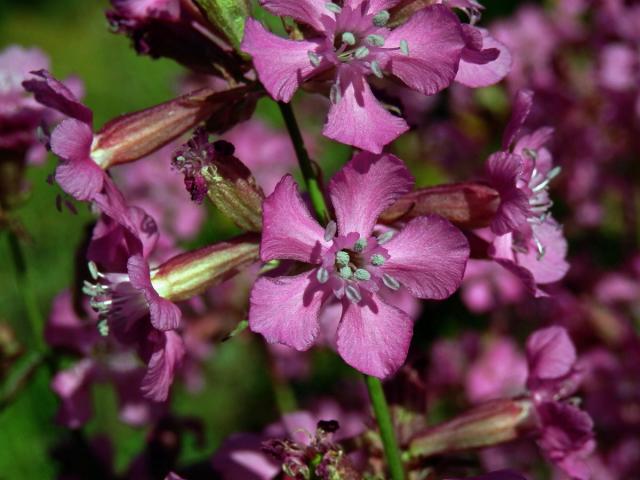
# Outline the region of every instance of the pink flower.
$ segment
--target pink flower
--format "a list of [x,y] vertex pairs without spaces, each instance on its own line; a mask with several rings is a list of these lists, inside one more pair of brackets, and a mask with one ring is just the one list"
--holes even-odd
[[341,7],[334,3],[317,0],[302,0],[295,2],[279,0],[262,0],[261,4],[273,14],[290,17],[312,28],[312,32],[307,39],[296,41],[281,38],[269,33],[257,20],[247,19],[242,49],[253,56],[254,65],[263,84],[272,97],[279,101],[289,102],[301,84],[322,74],[334,78],[330,96],[332,105],[323,132],[326,137],[376,153],[409,128],[404,120],[391,114],[376,100],[367,81],[369,74],[382,77],[386,74],[393,76],[420,93],[431,95],[449,86],[456,76],[458,66],[465,44],[461,24],[447,6],[432,5],[418,11],[405,23],[393,29],[385,26],[389,16],[387,9],[399,2],[395,0],[347,0]]
[[516,472],[509,470],[501,470],[499,471],[491,472],[487,474],[479,476],[471,477],[467,477],[464,479],[457,479],[460,480],[527,480],[524,476]]
[[411,338],[413,322],[408,314],[383,300],[380,292],[405,288],[417,298],[443,299],[452,294],[460,284],[469,252],[467,241],[462,233],[439,216],[420,217],[412,220],[399,232],[389,231],[375,237],[373,232],[378,216],[400,196],[410,191],[413,185],[413,179],[401,160],[391,155],[378,156],[362,153],[355,156],[331,181],[328,188],[338,223],[331,222],[325,230],[312,217],[305,206],[292,177],[285,176],[264,203],[264,227],[260,252],[262,260],[287,259],[309,264],[312,269],[300,274],[273,278],[263,277],[254,284],[250,300],[249,323],[252,330],[262,334],[271,343],[282,343],[298,350],[305,350],[311,347],[320,332],[319,318],[323,305],[333,296],[342,302],[342,316],[337,332],[337,350],[345,361],[362,372],[380,377],[389,376],[404,362]]

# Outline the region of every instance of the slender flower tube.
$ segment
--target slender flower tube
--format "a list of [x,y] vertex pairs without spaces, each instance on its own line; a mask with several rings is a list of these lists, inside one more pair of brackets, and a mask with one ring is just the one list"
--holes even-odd
[[412,457],[427,457],[440,454],[457,452],[470,449],[482,448],[514,440],[525,435],[536,431],[536,422],[535,409],[532,401],[528,399],[514,400],[498,400],[485,403],[448,421],[434,427],[427,428],[413,436],[409,443],[409,452]]
[[436,214],[445,218],[460,228],[480,228],[487,227],[491,222],[497,210],[500,200],[499,192],[484,184],[468,182],[464,183],[422,188],[403,196],[381,214],[379,219],[381,223],[389,224],[431,214]]
[[106,176],[105,170],[115,165],[136,160],[153,152],[212,115],[217,109],[226,108],[235,99],[241,99],[246,92],[245,87],[223,92],[205,88],[153,107],[118,117],[110,121],[97,133],[93,134],[93,114],[90,109],[78,101],[74,94],[63,84],[55,79],[45,69],[33,73],[40,78],[23,82],[24,88],[33,93],[37,101],[70,117],[61,122],[51,134],[51,150],[61,159],[54,177],[63,190],[79,200],[92,200],[103,188]]

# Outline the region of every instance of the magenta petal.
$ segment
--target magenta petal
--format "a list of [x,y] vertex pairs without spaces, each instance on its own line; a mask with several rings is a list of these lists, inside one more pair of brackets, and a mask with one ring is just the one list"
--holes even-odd
[[324,0],[260,0],[261,6],[275,15],[280,16],[287,16],[291,17],[295,20],[304,23],[313,27],[319,31],[324,31],[324,26],[320,20],[322,16],[329,16],[330,12],[326,9]]
[[262,334],[269,343],[281,343],[301,351],[306,350],[311,347],[319,332],[319,311],[325,298],[325,293],[320,289],[314,288],[315,280],[315,270],[295,276],[271,278],[265,277],[259,278],[254,285],[250,295],[249,324],[252,331]]
[[291,176],[287,175],[279,182],[274,191],[263,203],[263,230],[260,249],[261,260],[266,261],[277,259],[288,259],[301,261],[307,263],[319,263],[321,252],[329,246],[324,240],[324,230],[310,214],[298,191],[297,184]]
[[55,179],[63,190],[78,200],[89,200],[102,189],[105,175],[101,168],[91,159],[90,152],[93,134],[89,126],[75,119],[67,119],[60,123],[53,132],[51,136],[51,150],[62,159],[56,170]]
[[47,344],[52,347],[65,348],[87,355],[100,338],[95,324],[96,320],[95,313],[86,319],[79,318],[74,309],[72,295],[69,290],[64,290],[54,298],[49,317],[45,329],[44,334]]
[[367,2],[368,10],[364,13],[368,13],[374,15],[378,13],[382,10],[387,10],[400,3],[400,0],[345,0],[343,3],[344,6],[349,6],[353,11],[362,4]]
[[528,339],[526,347],[527,358],[529,365],[529,375],[538,379],[548,380],[549,379],[557,379],[568,376],[574,368],[577,358],[576,350],[567,331],[564,327],[554,326],[535,331]]
[[90,127],[92,123],[92,113],[90,109],[78,101],[73,92],[61,82],[52,77],[48,71],[44,70],[41,70],[30,73],[43,79],[41,80],[36,79],[24,81],[23,85],[26,90],[34,94],[35,99],[42,104],[80,121],[86,124]]
[[414,179],[402,160],[390,154],[379,155],[363,152],[356,155],[338,172],[332,178],[329,185],[329,192],[336,215],[339,235],[346,235],[353,232],[359,233],[361,238],[365,238],[369,236],[380,214],[401,196],[411,191],[414,184]]
[[58,372],[54,377],[51,383],[51,389],[60,397],[61,403],[56,420],[61,424],[68,428],[78,428],[85,424],[92,416],[92,402],[90,388],[95,369],[95,363],[90,359],[84,359],[65,370]]
[[[390,53],[390,62],[386,68],[410,87],[426,95],[432,95],[445,88],[451,84],[456,76],[459,62],[465,45],[462,34],[460,22],[447,6],[440,5],[432,5],[417,12],[406,23],[391,31],[385,42],[385,48],[393,49]],[[400,44],[404,40],[408,45],[408,54],[401,51]]]
[[[478,52],[470,51],[467,47],[463,52],[455,81],[472,88],[484,87],[495,84],[501,80],[509,73],[512,63],[512,58],[510,53],[505,45],[491,37],[486,29],[475,28],[482,34],[482,50]],[[497,57],[489,61],[481,60],[474,54],[477,53],[481,54],[490,50],[497,52]]]
[[354,76],[342,92],[341,97],[337,104],[332,104],[323,132],[328,138],[375,153],[380,153],[383,147],[410,128],[402,118],[393,115],[380,105],[364,78],[360,76]]
[[516,95],[512,114],[503,136],[502,146],[503,150],[509,150],[514,143],[532,108],[534,93],[530,90],[519,90]]
[[141,389],[146,398],[160,402],[166,401],[176,370],[180,364],[185,353],[185,348],[181,337],[176,333],[172,331],[162,332],[155,331],[150,334],[155,338],[151,340],[154,344],[152,353],[148,363],[147,371],[142,381]]
[[436,215],[420,217],[412,220],[384,246],[388,252],[390,257],[381,268],[384,272],[395,278],[415,296],[426,299],[443,299],[451,295],[460,286],[469,254],[469,245],[463,233],[446,220]]
[[155,290],[151,282],[149,267],[147,261],[140,255],[134,255],[127,261],[127,269],[131,284],[137,289],[143,292],[149,308],[151,324],[157,329],[162,331],[175,329],[179,326],[181,317],[181,312],[179,308],[171,302],[161,297]]
[[394,373],[405,361],[412,336],[413,326],[413,321],[406,313],[395,307],[387,304],[378,297],[374,297],[358,304],[349,303],[345,305],[342,318],[338,330],[337,344],[339,353],[345,362],[363,373],[380,378],[385,378]]
[[262,83],[273,98],[279,101],[289,102],[295,92],[303,81],[314,73],[317,68],[311,64],[308,52],[317,50],[319,43],[310,41],[295,41],[281,38],[269,32],[256,20],[249,18],[246,23],[244,36],[241,46],[242,50],[252,55],[255,68]]
[[491,224],[491,230],[498,235],[503,235],[507,233],[521,229],[526,224],[529,213],[529,204],[527,194],[517,186],[522,175],[522,160],[520,156],[501,151],[491,155],[487,162],[487,175],[489,184],[500,193],[500,204]]

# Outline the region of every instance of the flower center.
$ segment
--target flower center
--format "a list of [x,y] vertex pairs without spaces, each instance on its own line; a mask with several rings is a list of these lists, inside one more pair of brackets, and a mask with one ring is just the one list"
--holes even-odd
[[108,322],[122,322],[126,331],[139,319],[148,314],[148,304],[143,293],[132,285],[128,273],[101,273],[94,262],[89,262],[89,270],[94,282],[85,281],[82,290],[90,299],[90,306],[98,313],[99,319],[98,328],[103,337],[108,334]]
[[[354,303],[359,303],[362,299],[362,289],[373,293],[384,287],[393,290],[399,290],[400,283],[390,275],[384,272],[384,266],[390,257],[387,251],[382,245],[391,239],[392,232],[388,232],[377,237],[361,238],[356,232],[334,238],[332,247],[327,251],[321,267],[318,268],[316,275],[318,281],[322,284],[329,284],[338,298],[346,297]],[[328,226],[325,238],[328,242],[335,234],[335,223],[331,222]]]

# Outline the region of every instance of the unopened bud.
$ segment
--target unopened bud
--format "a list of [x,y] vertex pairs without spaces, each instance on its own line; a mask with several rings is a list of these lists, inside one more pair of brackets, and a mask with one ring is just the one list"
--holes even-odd
[[151,281],[154,289],[162,297],[173,302],[185,300],[201,293],[208,288],[217,284],[234,275],[240,270],[257,261],[259,257],[259,237],[253,234],[249,234],[226,242],[222,242],[175,256],[155,269],[151,271]]
[[474,229],[488,226],[495,215],[500,202],[500,197],[497,191],[483,184],[482,183],[464,183],[422,188],[403,196],[384,212],[378,220],[382,223],[390,224],[400,221],[407,221],[413,218],[433,214],[437,214],[445,218],[460,228]]
[[110,121],[95,135],[91,151],[92,157],[104,170],[112,166],[137,160],[155,151],[212,116],[221,117],[220,113],[229,110],[235,103],[243,102],[247,92],[246,86],[220,92],[208,88],[204,88],[150,108],[120,116]]
[[493,446],[520,438],[534,431],[536,427],[535,411],[532,401],[528,399],[492,401],[476,407],[448,421],[436,426],[428,428],[414,435],[409,444],[409,452],[412,457],[424,457],[473,449]]

